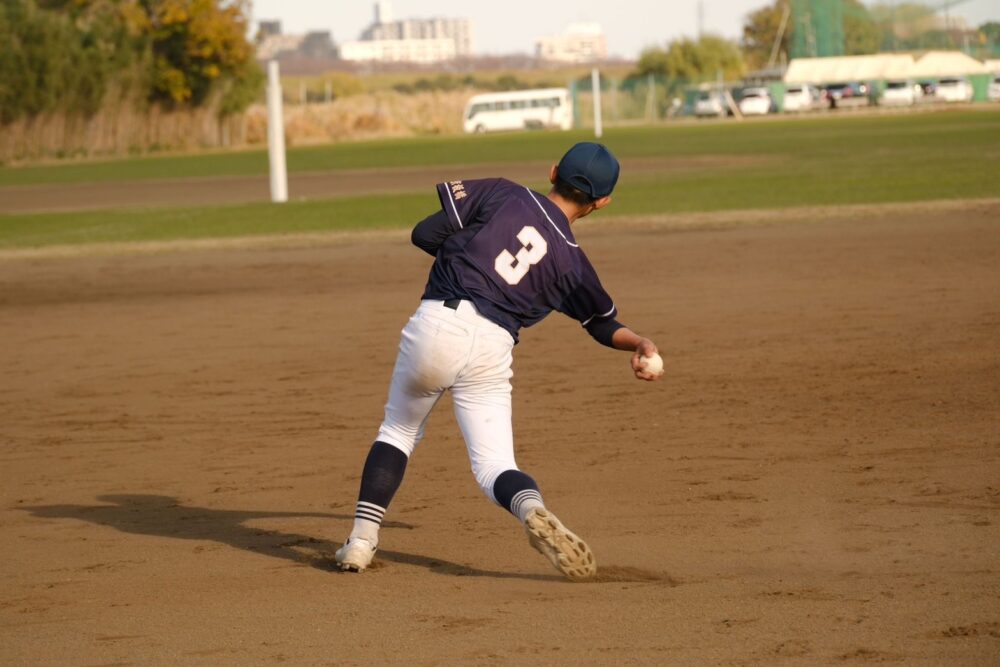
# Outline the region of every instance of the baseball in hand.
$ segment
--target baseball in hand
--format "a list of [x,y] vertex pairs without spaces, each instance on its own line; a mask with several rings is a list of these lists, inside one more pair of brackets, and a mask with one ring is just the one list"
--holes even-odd
[[644,370],[658,376],[663,374],[663,361],[659,354],[655,353],[650,356],[640,355],[640,363]]

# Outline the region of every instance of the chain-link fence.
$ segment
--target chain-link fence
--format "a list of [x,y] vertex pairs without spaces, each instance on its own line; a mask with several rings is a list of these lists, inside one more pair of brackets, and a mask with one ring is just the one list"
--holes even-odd
[[[658,122],[691,114],[700,84],[686,79],[668,77],[661,75],[648,74],[642,76],[622,78],[600,77],[601,114],[604,123],[612,125],[646,124]],[[591,77],[585,77],[569,83],[574,103],[574,127],[592,127],[594,120],[594,91]]]

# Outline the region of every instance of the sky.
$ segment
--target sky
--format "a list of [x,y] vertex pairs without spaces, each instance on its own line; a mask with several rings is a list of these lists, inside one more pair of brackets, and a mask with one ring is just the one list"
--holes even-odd
[[[768,4],[771,0],[679,0],[577,0],[570,2],[527,0],[501,0],[494,2],[479,0],[393,0],[391,6],[394,19],[442,17],[472,19],[474,50],[477,54],[533,53],[535,39],[545,35],[558,34],[571,22],[596,21],[603,27],[611,55],[634,59],[644,47],[660,45],[682,36],[696,36],[698,32],[698,5],[702,5],[704,31],[735,39],[739,37],[743,18],[750,12]],[[363,29],[373,22],[375,0],[253,0],[254,32],[259,19],[281,19],[284,33],[300,33],[312,30],[330,30],[335,42],[356,40]],[[951,17],[964,17],[972,27],[990,20],[1000,21],[1000,0],[964,0],[949,10]],[[944,0],[933,0],[932,4],[942,4]]]

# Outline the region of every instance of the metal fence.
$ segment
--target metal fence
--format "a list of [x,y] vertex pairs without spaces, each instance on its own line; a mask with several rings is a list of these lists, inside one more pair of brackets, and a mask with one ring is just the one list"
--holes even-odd
[[[693,84],[687,80],[650,74],[644,76],[624,78],[600,77],[601,116],[607,124],[617,125],[652,123],[683,115],[685,111],[686,92]],[[574,127],[588,127],[593,125],[595,96],[591,77],[585,77],[571,82],[569,86],[574,104]]]
[[[770,98],[772,113],[785,111],[785,95],[790,85],[778,80],[730,81],[695,81],[658,75],[620,78],[600,76],[601,115],[604,125],[616,126],[663,122],[695,115],[695,105],[699,97],[708,92],[728,98],[730,106],[737,106],[745,90],[749,88],[765,88]],[[594,126],[594,93],[591,76],[587,76],[569,83],[574,106],[574,128],[590,128]],[[969,86],[968,102],[996,104],[998,92],[990,92],[995,75],[983,74],[961,77]],[[887,82],[880,80],[862,81],[866,94],[856,101],[864,106],[881,106]],[[924,84],[926,93],[909,104],[916,106],[947,103],[932,92],[938,79],[914,82]],[[842,107],[852,108],[860,104],[831,104],[827,98],[821,98],[799,110],[817,111],[838,109]],[[810,87],[814,94],[821,94],[823,86],[815,85]]]

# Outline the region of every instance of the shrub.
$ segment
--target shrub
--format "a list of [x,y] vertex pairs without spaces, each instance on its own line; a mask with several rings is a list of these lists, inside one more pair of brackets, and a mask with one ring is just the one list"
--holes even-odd
[[210,103],[217,104],[221,116],[239,112],[254,100],[263,87],[263,77],[246,36],[246,0],[6,0],[0,5],[0,65],[0,124],[53,112],[89,117],[101,107],[110,88],[123,91],[122,99],[141,100],[178,107],[196,107]]

